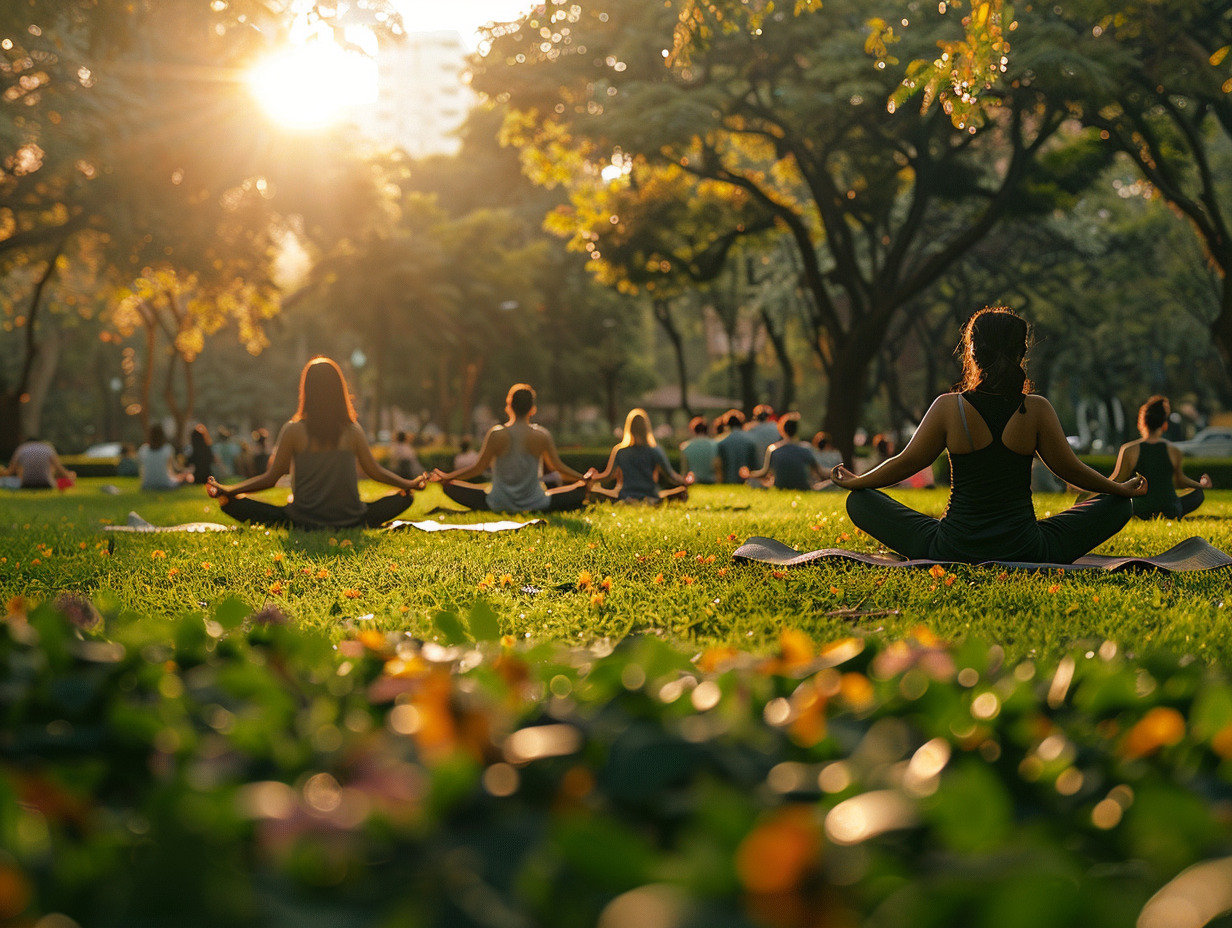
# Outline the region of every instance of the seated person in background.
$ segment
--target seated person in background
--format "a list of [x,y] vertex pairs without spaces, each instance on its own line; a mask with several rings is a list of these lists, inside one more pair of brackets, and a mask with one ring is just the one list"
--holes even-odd
[[147,442],[138,449],[137,456],[141,479],[141,490],[168,490],[177,489],[185,483],[191,481],[191,476],[181,471],[177,459],[175,447],[167,440],[163,427],[157,423],[150,427]]
[[833,445],[827,432],[819,431],[814,434],[811,443],[815,459],[818,467],[823,473],[828,475],[831,469],[837,464],[842,463],[842,458],[840,453]]
[[745,467],[740,468],[740,477],[747,479],[761,480],[772,476],[774,486],[780,489],[797,490],[811,490],[820,482],[828,479],[818,466],[811,445],[797,440],[799,421],[799,414],[790,413],[778,419],[778,428],[781,434],[781,440],[769,446],[766,450],[762,467],[755,471]]
[[[474,510],[507,512],[564,511],[581,508],[585,502],[589,485],[581,474],[569,467],[561,460],[551,435],[547,430],[530,421],[537,409],[535,391],[528,384],[518,383],[509,388],[506,402],[508,422],[492,427],[485,436],[476,461],[465,468],[457,468],[448,473],[435,469],[429,479],[441,483],[445,495],[455,502]],[[539,478],[541,462],[572,482],[547,490]],[[483,474],[490,466],[494,475],[490,489],[465,481]]]
[[[848,489],[847,510],[853,524],[905,558],[979,563],[986,560],[1071,563],[1119,532],[1134,512],[1130,498],[1147,493],[1147,481],[1139,475],[1116,483],[1081,462],[1073,452],[1050,402],[1033,394],[1023,365],[1029,338],[1028,324],[1009,308],[997,307],[977,311],[964,327],[959,351],[964,373],[955,390],[936,399],[903,451],[860,476],[841,463],[832,470],[833,482]],[[876,488],[892,486],[928,465],[948,449],[951,468],[951,493],[944,516],[939,520],[911,509]],[[1101,495],[1048,518],[1037,520],[1031,496],[1031,465],[1037,453],[1058,477]]]
[[[1166,397],[1156,394],[1139,408],[1138,428],[1142,438],[1121,445],[1112,481],[1124,481],[1136,472],[1146,478],[1148,489],[1145,494],[1133,499],[1133,515],[1144,520],[1153,517],[1181,518],[1195,511],[1204,500],[1203,489],[1212,487],[1211,478],[1205,474],[1196,482],[1182,472],[1183,455],[1180,450],[1162,437],[1169,423],[1170,403]],[[1190,489],[1188,493],[1178,495],[1176,489]]]
[[743,429],[744,417],[742,412],[732,409],[723,418],[727,431],[717,443],[720,466],[719,478],[723,483],[734,484],[740,483],[739,471],[742,466],[751,468],[759,466],[760,462],[756,454],[756,441]]
[[17,486],[24,489],[41,489],[57,487],[57,481],[73,482],[76,475],[63,466],[53,446],[48,443],[32,437],[22,442],[14,451],[7,469],[0,469],[0,473],[16,478]]
[[136,449],[132,443],[123,443],[121,447],[121,454],[116,469],[117,476],[123,476],[128,477],[140,475],[140,465],[136,456]]
[[[266,471],[230,487],[209,479],[206,493],[220,501],[221,510],[239,521],[269,526],[314,529],[379,526],[404,512],[412,503],[412,490],[422,488],[427,478],[408,480],[381,466],[374,458],[364,432],[357,419],[343,374],[335,361],[325,357],[311,358],[300,375],[298,412],[282,428]],[[274,487],[280,478],[291,473],[292,497],[285,507],[252,499],[245,494]],[[398,488],[399,492],[365,504],[358,492],[358,471],[371,479]]]
[[193,483],[205,485],[211,476],[215,476],[217,465],[217,460],[208,430],[204,424],[197,424],[190,435],[190,441],[187,464],[191,469]]
[[405,431],[398,431],[390,448],[390,455],[391,469],[400,476],[408,479],[417,477],[424,473],[424,468],[420,462],[408,435]]
[[690,421],[690,430],[693,437],[681,445],[681,453],[682,469],[686,475],[692,475],[693,482],[697,484],[713,484],[717,481],[716,471],[718,460],[717,442],[708,435],[709,430],[707,421],[704,417],[698,416]]
[[[613,491],[594,486],[592,493],[621,501],[636,500],[687,500],[689,479],[676,472],[655,440],[648,416],[644,409],[634,408],[626,417],[622,439],[612,450],[606,467],[601,473],[592,467],[585,474],[587,480],[601,481],[615,476],[619,484]],[[659,490],[659,479],[669,484],[669,489]]]
[[214,443],[213,449],[217,459],[218,469],[216,476],[230,477],[237,473],[236,460],[240,451],[240,444],[234,439],[232,430],[224,426],[217,430],[218,441]]
[[754,457],[757,462],[761,461],[770,445],[776,443],[781,440],[781,432],[775,419],[775,411],[771,405],[762,403],[753,408],[752,422],[745,428],[746,434],[754,441]]
[[479,459],[479,452],[473,448],[472,438],[468,435],[460,437],[459,444],[459,449],[457,453],[454,457],[452,466],[454,470],[463,470],[472,466]]

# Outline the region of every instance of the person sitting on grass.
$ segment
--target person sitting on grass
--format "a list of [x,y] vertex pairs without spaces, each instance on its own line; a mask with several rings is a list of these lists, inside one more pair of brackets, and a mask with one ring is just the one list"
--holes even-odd
[[[506,400],[507,422],[492,427],[485,436],[476,460],[468,466],[447,472],[435,469],[429,479],[439,483],[448,498],[472,510],[506,512],[565,511],[581,508],[585,503],[589,485],[583,475],[569,467],[561,460],[551,435],[547,430],[530,421],[537,410],[535,390],[527,384],[519,383],[509,389]],[[541,462],[570,482],[547,490],[540,479]],[[467,481],[484,473],[491,467],[493,476],[490,489]]]
[[140,488],[144,491],[154,491],[173,490],[192,482],[192,476],[180,467],[174,445],[168,441],[164,428],[156,423],[149,427],[147,442],[138,449],[137,455],[140,477]]
[[[1149,485],[1142,475],[1114,482],[1081,462],[1070,447],[1053,407],[1043,396],[1033,395],[1023,365],[1030,335],[1027,323],[1006,306],[977,311],[965,325],[959,347],[964,374],[954,390],[935,400],[904,450],[860,476],[841,463],[832,469],[833,482],[849,490],[847,509],[853,524],[906,558],[978,563],[991,560],[1070,564],[1117,533],[1134,513],[1131,498],[1146,494]],[[876,488],[895,485],[930,464],[944,451],[950,452],[951,494],[944,515],[939,520],[906,507]],[[1036,520],[1031,493],[1031,466],[1036,453],[1063,481],[1100,494],[1050,518]]]
[[[426,478],[406,479],[378,464],[357,418],[342,371],[332,359],[318,356],[309,361],[300,375],[298,410],[282,428],[265,471],[235,485],[223,486],[212,476],[207,483],[207,493],[219,500],[222,511],[238,521],[273,527],[316,529],[378,526],[395,518],[412,504],[412,491],[423,487]],[[291,474],[292,499],[283,507],[250,498],[248,494],[274,487],[281,477]],[[398,488],[399,492],[365,504],[358,491],[359,470],[370,479]]]
[[23,489],[47,489],[57,487],[60,481],[70,485],[75,479],[76,475],[62,464],[55,449],[50,443],[32,437],[19,444],[14,451],[7,469],[0,467],[0,476],[8,476],[13,478],[17,487]]
[[762,467],[754,471],[742,466],[739,472],[742,478],[761,482],[771,477],[775,488],[793,490],[813,490],[820,482],[829,480],[818,466],[811,445],[797,440],[800,416],[796,413],[790,413],[780,417],[777,423],[782,439],[766,448]]
[[692,475],[694,484],[714,484],[717,480],[717,467],[719,463],[717,442],[709,436],[709,424],[703,416],[697,416],[690,421],[690,431],[693,437],[681,445],[681,455],[682,469],[688,475]]
[[[594,494],[621,501],[648,500],[656,503],[665,500],[686,500],[691,478],[682,476],[673,469],[664,452],[656,443],[647,413],[644,409],[634,408],[627,415],[621,440],[612,450],[605,469],[601,472],[592,467],[586,473],[586,479],[598,482],[616,476],[617,488],[609,490],[596,486],[591,490]],[[669,483],[669,489],[659,490],[659,481]]]
[[[1119,482],[1137,472],[1147,479],[1148,493],[1133,499],[1133,515],[1141,519],[1161,517],[1178,519],[1190,514],[1200,506],[1204,499],[1204,489],[1212,486],[1211,478],[1204,473],[1197,481],[1185,475],[1182,468],[1183,456],[1181,450],[1163,438],[1171,412],[1169,399],[1156,394],[1139,408],[1138,425],[1141,438],[1121,445],[1112,479]],[[1190,489],[1188,493],[1178,495],[1176,489]]]

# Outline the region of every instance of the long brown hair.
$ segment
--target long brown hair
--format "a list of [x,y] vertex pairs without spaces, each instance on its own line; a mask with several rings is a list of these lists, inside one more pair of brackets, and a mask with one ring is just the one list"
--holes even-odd
[[626,447],[637,444],[653,447],[657,445],[650,423],[649,417],[645,409],[639,407],[631,410],[627,415],[621,440],[618,447]]
[[356,422],[357,418],[343,374],[337,363],[328,357],[318,356],[313,358],[305,365],[300,378],[298,407],[292,421],[303,421],[307,430],[310,444],[336,446],[343,429],[349,424]]
[[985,392],[1010,395],[1031,393],[1033,386],[1026,374],[1024,360],[1029,346],[1030,330],[1027,322],[1006,306],[986,307],[972,315],[964,327],[957,351],[962,361],[962,376],[954,388],[961,392],[979,389]]

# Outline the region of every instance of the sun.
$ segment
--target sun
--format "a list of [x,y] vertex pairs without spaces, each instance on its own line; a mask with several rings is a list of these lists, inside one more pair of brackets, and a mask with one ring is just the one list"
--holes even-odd
[[330,39],[317,38],[289,47],[266,58],[248,73],[249,89],[270,118],[291,129],[319,129],[342,123],[354,108],[375,102],[378,89],[378,74],[375,60],[362,52],[345,49]]

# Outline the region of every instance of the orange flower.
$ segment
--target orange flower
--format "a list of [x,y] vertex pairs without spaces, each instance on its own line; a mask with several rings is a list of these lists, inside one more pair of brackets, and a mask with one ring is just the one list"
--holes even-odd
[[930,566],[929,573],[933,578],[940,578],[944,576],[946,572],[945,568],[938,564]]
[[151,557],[154,559],[161,559],[166,557],[165,551],[158,549],[151,551]]
[[865,675],[855,672],[849,672],[842,675],[840,679],[840,696],[851,708],[860,711],[870,708],[875,700],[875,692],[872,684]]
[[729,533],[727,537],[729,541],[733,541],[737,540],[737,535],[734,533]]
[[167,575],[168,579],[174,578],[179,572],[178,568],[173,567],[168,570]]
[[692,585],[695,581],[693,577],[687,575],[681,576],[681,582],[686,585]]
[[678,558],[683,558],[687,556],[687,551],[683,550],[679,550],[674,553],[673,557]]
[[605,598],[605,594],[602,592],[595,592],[590,598],[590,605],[597,608],[603,606]]
[[511,574],[506,573],[502,574],[499,580],[501,586],[506,587],[512,585],[513,581]]
[[273,595],[279,595],[283,593],[284,587],[281,581],[276,581],[269,587],[268,592]]
[[577,582],[577,587],[581,590],[590,590],[593,584],[593,578],[591,574],[588,570],[583,570],[579,575]]
[[353,545],[352,541],[349,539],[345,539],[340,542],[340,547],[349,547]]
[[783,579],[787,577],[787,572],[783,570],[772,570],[771,575],[776,579]]
[[653,580],[654,583],[659,584],[663,584],[665,581],[664,575],[662,573],[658,573]]
[[211,562],[205,561],[200,565],[203,570],[210,570],[213,566]]
[[1060,584],[1052,584],[1048,589],[1048,593],[1055,594],[1060,591],[1061,587]]
[[378,651],[384,650],[386,643],[386,639],[384,634],[373,629],[369,629],[361,632],[359,636],[360,643],[369,650]]
[[34,557],[30,562],[31,567],[32,566],[38,565],[42,562],[40,558]]
[[357,589],[350,588],[343,591],[343,595],[349,599],[356,599],[362,597],[362,592]]
[[493,574],[489,573],[477,584],[477,588],[481,593],[491,589],[495,586],[496,581]]
[[715,673],[721,667],[737,658],[740,652],[733,648],[725,646],[707,648],[698,658],[696,662],[698,669],[705,673]]
[[840,542],[845,542],[850,540],[851,536],[848,532],[843,532],[838,535],[837,540]]
[[391,562],[387,565],[387,569],[392,572],[395,572],[399,570],[399,566],[395,563]]
[[591,550],[592,550],[598,547],[598,543],[592,542],[587,544],[587,548]]
[[795,889],[817,863],[822,847],[821,833],[814,813],[808,806],[792,805],[774,811],[748,834],[737,849],[735,863],[740,881],[749,892],[757,894],[785,894]]
[[948,587],[952,586],[955,580],[955,575],[951,574],[947,575],[944,581],[944,586]]
[[1004,581],[1008,579],[1008,572],[1003,571],[998,574],[997,579],[999,581]]
[[1185,719],[1178,710],[1168,707],[1158,706],[1148,711],[1128,732],[1122,746],[1122,751],[1125,756],[1131,758],[1146,756],[1153,753],[1161,748],[1174,745],[1181,741],[1186,732]]
[[728,572],[728,568],[724,567],[717,570],[717,576],[722,577],[726,576],[727,572]]
[[1098,594],[1094,595],[1093,594],[1092,600],[1094,604],[1098,604],[1100,602],[1100,598]]
[[284,555],[281,551],[273,555],[273,560],[278,563],[281,563],[284,559]]
[[796,667],[810,663],[815,655],[813,643],[807,634],[797,629],[787,628],[782,631],[780,637],[780,655],[783,665],[788,668]]
[[322,579],[327,578],[331,575],[327,568],[322,567],[317,571],[315,575],[318,579]]
[[829,589],[832,595],[840,595],[842,591],[837,586],[831,585]]
[[600,586],[604,592],[610,591],[612,586],[612,578],[609,576],[605,576],[603,580],[601,581]]

